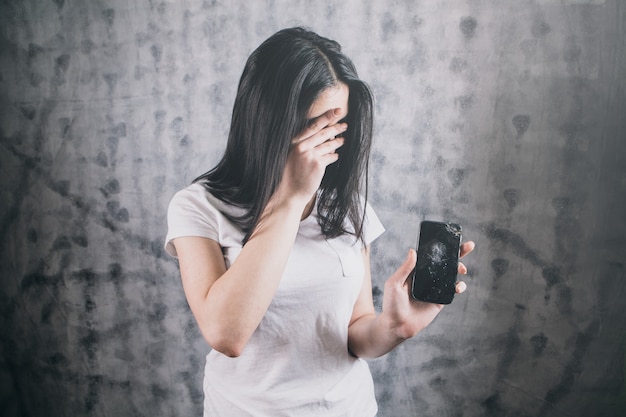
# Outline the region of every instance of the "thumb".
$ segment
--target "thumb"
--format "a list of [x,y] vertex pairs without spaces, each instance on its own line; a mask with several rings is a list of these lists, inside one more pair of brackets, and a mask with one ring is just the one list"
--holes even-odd
[[399,285],[403,285],[406,280],[415,267],[417,259],[417,255],[415,250],[411,248],[409,251],[405,260],[390,278],[392,282]]

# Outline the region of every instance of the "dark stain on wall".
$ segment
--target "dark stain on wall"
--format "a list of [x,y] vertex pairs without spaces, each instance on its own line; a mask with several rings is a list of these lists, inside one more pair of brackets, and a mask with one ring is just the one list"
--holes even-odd
[[517,115],[513,117],[512,122],[513,126],[514,126],[517,133],[517,137],[520,138],[525,134],[530,124],[530,116],[526,115]]
[[474,17],[468,16],[462,18],[459,24],[459,28],[466,39],[470,39],[474,37],[478,24],[477,20]]

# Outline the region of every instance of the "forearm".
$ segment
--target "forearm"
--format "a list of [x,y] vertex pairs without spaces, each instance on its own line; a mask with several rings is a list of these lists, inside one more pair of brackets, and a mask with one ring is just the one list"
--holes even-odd
[[375,358],[386,354],[395,348],[404,341],[413,336],[415,334],[405,329],[395,326],[384,314],[370,315],[362,317],[350,325],[348,332],[348,346],[351,353],[358,357],[367,358]]
[[255,328],[271,302],[280,281],[298,230],[302,208],[286,205],[269,208],[249,240],[242,249],[236,260],[220,279],[218,279],[207,294],[207,304],[220,311],[220,316],[225,317],[232,321],[233,329],[241,329],[245,332],[250,332],[249,326]]
[[385,283],[384,288],[382,313],[377,315],[373,305],[370,274],[369,269],[369,250],[364,250],[364,259],[366,270],[366,277],[360,294],[353,311],[353,318],[348,329],[348,347],[353,354],[360,357],[370,358],[382,356],[392,350],[404,341],[414,336],[431,323],[443,306],[435,304],[419,302],[412,299],[409,293],[407,278],[415,266],[416,260],[416,254],[415,250],[410,250],[404,262]]
[[181,239],[175,243],[178,251],[185,292],[191,308],[205,338],[213,348],[230,356],[238,356],[260,322],[272,300],[281,278],[297,233],[304,205],[273,199],[268,205],[260,221],[252,235],[228,270],[226,270],[221,249],[215,242],[204,239],[195,240]]

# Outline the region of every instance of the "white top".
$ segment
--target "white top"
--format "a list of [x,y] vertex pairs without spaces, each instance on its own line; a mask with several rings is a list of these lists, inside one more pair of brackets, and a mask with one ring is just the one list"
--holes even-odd
[[[371,374],[366,361],[350,356],[347,347],[349,321],[364,278],[362,243],[349,235],[329,240],[325,239],[317,222],[317,212],[315,208],[311,215],[302,221],[279,287],[268,310],[239,357],[230,358],[214,350],[207,355],[204,382],[204,416],[302,417],[335,416],[367,417],[376,415],[377,407]],[[168,209],[168,231],[165,248],[173,256],[177,255],[171,240],[184,236],[202,236],[218,242],[222,248],[227,267],[231,266],[241,249],[244,233],[224,217],[221,211],[236,213],[236,209],[216,199],[201,184],[193,184],[175,194]],[[368,245],[385,230],[373,210],[366,205],[365,241]]]

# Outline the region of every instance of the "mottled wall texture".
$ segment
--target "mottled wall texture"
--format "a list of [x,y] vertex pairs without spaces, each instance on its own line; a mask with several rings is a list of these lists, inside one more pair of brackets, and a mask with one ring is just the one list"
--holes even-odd
[[422,416],[626,416],[626,167],[626,3],[620,0],[602,0],[274,1],[2,0],[0,4],[0,409],[3,416],[186,416],[201,415],[203,359],[209,348],[201,338],[183,295],[176,263],[163,252],[166,206],[172,194],[216,163],[225,145],[236,85],[247,56],[259,43],[280,28],[301,24],[340,41],[376,94],[376,126],[370,176],[370,200],[388,230],[373,246],[374,296],[379,308],[383,283],[415,243],[420,219],[458,221],[479,247],[467,262],[469,290],[443,311],[431,327],[393,352],[370,363],[376,381],[381,417]]

